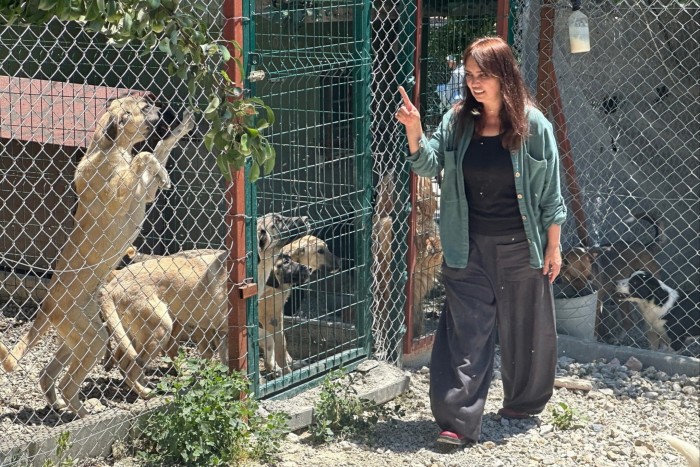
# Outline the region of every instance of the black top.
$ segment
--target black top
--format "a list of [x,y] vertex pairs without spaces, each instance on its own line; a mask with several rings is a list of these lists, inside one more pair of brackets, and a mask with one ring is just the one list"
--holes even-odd
[[470,231],[478,234],[494,236],[522,232],[524,228],[517,201],[514,174],[510,152],[502,146],[501,136],[491,136],[481,137],[475,136],[471,141],[466,151],[462,166],[465,185],[465,192],[469,208],[469,225]]

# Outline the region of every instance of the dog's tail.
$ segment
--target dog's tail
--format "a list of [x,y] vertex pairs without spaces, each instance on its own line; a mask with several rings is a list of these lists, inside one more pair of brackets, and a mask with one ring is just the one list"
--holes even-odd
[[686,459],[690,467],[700,467],[700,449],[696,446],[688,442],[667,434],[662,434],[661,437],[665,440]]
[[666,224],[661,215],[658,211],[653,210],[651,211],[642,211],[634,213],[631,218],[624,220],[628,223],[635,220],[642,221],[646,221],[654,227],[655,231],[654,238],[645,246],[654,254],[658,253],[664,245],[668,244],[668,238],[665,234],[665,230]]
[[[16,369],[20,360],[24,357],[28,350],[35,346],[51,327],[51,323],[48,319],[48,315],[40,309],[36,318],[27,332],[14,347],[11,351],[0,341],[0,362],[5,372],[10,373]],[[43,306],[47,306],[47,302],[50,300],[48,296],[44,302]]]
[[[114,300],[106,288],[102,288],[98,294],[98,305],[103,321],[106,323],[111,336],[116,343],[116,351],[119,356],[118,359],[128,358],[126,361],[136,361],[138,354],[124,327],[115,305]],[[106,370],[110,370],[113,366],[115,362],[115,358],[114,354],[109,352],[105,355],[104,366]]]

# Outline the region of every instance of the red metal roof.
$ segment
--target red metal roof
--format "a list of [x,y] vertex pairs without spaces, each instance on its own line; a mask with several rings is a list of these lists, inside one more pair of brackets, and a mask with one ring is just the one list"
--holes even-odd
[[146,94],[146,92],[119,88],[68,83],[27,78],[0,76],[0,138],[12,139],[73,147],[86,147],[94,129],[96,121],[106,108],[107,100],[131,94]]

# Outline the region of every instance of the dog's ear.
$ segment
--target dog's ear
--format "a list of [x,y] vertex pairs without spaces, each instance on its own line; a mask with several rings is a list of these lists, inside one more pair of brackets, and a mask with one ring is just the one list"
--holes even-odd
[[261,256],[261,253],[264,252],[271,242],[270,236],[266,229],[260,228],[258,231],[258,248],[259,256]]
[[277,279],[275,274],[274,273],[270,273],[268,278],[266,282],[266,286],[277,289],[279,289],[281,285]]
[[117,137],[119,128],[118,127],[118,123],[116,118],[112,112],[106,112],[97,123],[93,139],[94,143],[103,150],[105,150],[112,146]]

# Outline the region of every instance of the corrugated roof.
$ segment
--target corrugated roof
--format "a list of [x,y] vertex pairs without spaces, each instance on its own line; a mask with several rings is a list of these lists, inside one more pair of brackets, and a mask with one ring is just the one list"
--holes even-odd
[[147,92],[111,87],[77,84],[35,79],[0,76],[0,138],[12,139],[73,147],[86,147],[94,130],[96,120],[105,111],[108,100],[131,94],[147,94]]

